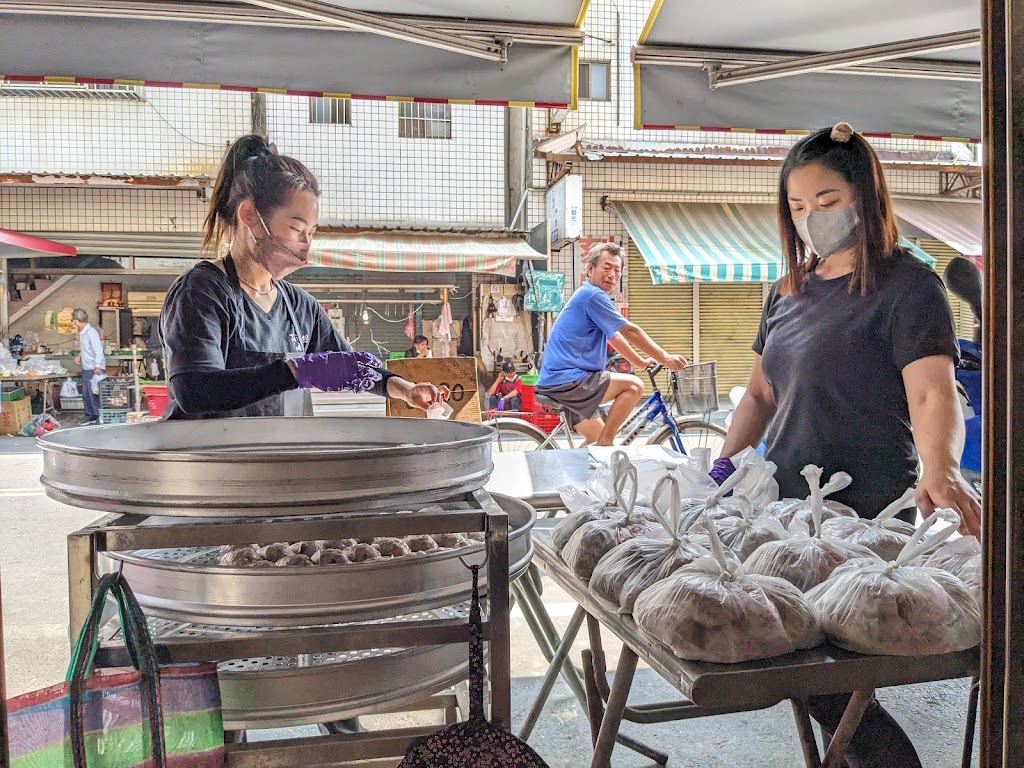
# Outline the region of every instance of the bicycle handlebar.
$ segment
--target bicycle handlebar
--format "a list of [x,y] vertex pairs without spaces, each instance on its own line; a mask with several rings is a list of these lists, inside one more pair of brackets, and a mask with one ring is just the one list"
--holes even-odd
[[646,369],[645,369],[651,381],[653,389],[658,389],[655,377],[664,369],[664,364],[656,363]]

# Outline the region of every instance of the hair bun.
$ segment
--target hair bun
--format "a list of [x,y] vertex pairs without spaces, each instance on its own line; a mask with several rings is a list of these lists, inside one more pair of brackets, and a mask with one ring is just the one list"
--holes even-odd
[[838,143],[848,143],[852,137],[854,132],[852,126],[846,122],[838,122],[832,129],[830,136],[831,140]]

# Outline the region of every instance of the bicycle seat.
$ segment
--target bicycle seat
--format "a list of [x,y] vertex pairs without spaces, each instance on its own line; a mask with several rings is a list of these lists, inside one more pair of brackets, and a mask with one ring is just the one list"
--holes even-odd
[[563,405],[543,395],[537,394],[535,396],[535,401],[537,405],[544,406],[560,411],[565,407]]

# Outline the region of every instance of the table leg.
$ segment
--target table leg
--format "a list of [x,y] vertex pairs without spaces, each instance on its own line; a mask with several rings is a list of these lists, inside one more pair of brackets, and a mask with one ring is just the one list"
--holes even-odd
[[595,672],[592,652],[586,648],[582,653],[586,694],[586,709],[591,732],[592,745],[596,748],[601,726],[605,715],[602,699],[595,683]]
[[968,704],[965,737],[962,755],[961,768],[971,768],[980,694],[980,680],[977,676],[972,678]]
[[845,710],[838,727],[827,747],[824,759],[822,763],[823,768],[841,768],[845,765],[844,754],[874,694],[873,690],[854,691],[851,699]]
[[792,699],[791,703],[798,733],[803,751],[806,768],[821,768],[821,759],[805,699]]
[[559,644],[552,659],[549,659],[549,667],[542,682],[541,687],[519,733],[519,739],[528,740],[550,695],[551,691],[560,672],[565,674],[564,667],[573,644],[585,617],[585,610],[581,607],[577,607],[568,627]]
[[627,646],[623,645],[616,670],[606,711],[602,720],[591,768],[610,768],[612,752],[623,716],[639,657]]
[[[546,630],[542,617],[547,617],[542,602],[530,584],[515,582],[512,588],[533,636],[546,660],[551,663],[560,639],[552,625],[550,633]],[[582,680],[571,662],[567,658],[561,668],[563,678],[582,705],[585,703],[586,697]]]

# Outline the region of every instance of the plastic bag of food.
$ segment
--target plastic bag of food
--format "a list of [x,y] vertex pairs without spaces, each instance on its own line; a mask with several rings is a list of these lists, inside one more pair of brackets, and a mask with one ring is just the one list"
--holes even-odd
[[[616,452],[607,466],[601,465],[592,473],[585,492],[570,486],[563,487],[558,491],[569,512],[552,530],[551,542],[556,551],[561,552],[570,538],[580,526],[593,520],[605,519],[610,515],[625,512],[616,503],[616,499],[621,497],[630,463],[625,454],[621,452]],[[605,484],[609,485],[607,495],[604,490]]]
[[829,487],[820,488],[821,468],[809,465],[801,472],[808,480],[811,492],[810,503],[812,513],[813,533],[808,532],[798,521],[788,538],[760,545],[745,561],[744,565],[748,572],[785,579],[804,593],[823,582],[840,566],[853,559],[864,558],[878,560],[877,555],[865,547],[822,535],[823,492]]
[[[764,512],[777,520],[788,530],[799,530],[801,525],[807,530],[814,531],[811,496],[804,499],[782,499],[764,506]],[[823,498],[847,487],[852,483],[852,477],[843,471],[832,475],[827,483],[819,489],[823,500],[822,521],[838,517],[857,517],[856,511],[846,505]],[[823,470],[819,469],[817,476],[819,485]],[[806,469],[803,476],[807,477]]]
[[737,555],[740,561],[744,561],[763,544],[787,538],[787,532],[777,520],[764,514],[755,515],[753,504],[744,496],[737,494],[735,500],[741,515],[718,518],[714,523],[722,543]]
[[694,543],[691,538],[681,533],[679,515],[681,498],[676,477],[668,476],[661,481],[655,491],[652,509],[670,538],[641,536],[622,543],[608,552],[594,569],[589,586],[595,594],[617,606],[620,613],[631,614],[636,599],[643,590],[670,575],[679,568],[711,553],[706,548]]
[[950,540],[942,545],[922,561],[925,566],[936,568],[947,571],[960,578],[970,587],[974,595],[980,600],[980,595],[982,583],[982,551],[981,544],[975,536],[966,536]]
[[897,558],[915,531],[914,526],[895,517],[901,510],[914,506],[915,488],[910,488],[898,499],[889,505],[874,519],[839,517],[823,521],[822,528],[823,535],[866,547],[874,552],[883,560],[890,561]]
[[633,612],[637,624],[653,637],[666,645],[680,658],[719,663],[733,663],[781,655],[818,645],[822,638],[820,624],[812,607],[795,587],[780,579],[749,574],[742,566],[730,561],[713,525],[705,525],[712,554],[679,569],[672,575],[648,588],[637,598]]
[[625,474],[625,481],[620,481],[616,488],[617,494],[616,505],[620,511],[610,512],[606,518],[591,520],[580,525],[571,536],[561,551],[562,558],[578,578],[589,580],[601,559],[615,546],[645,533],[654,533],[659,527],[637,511],[635,506],[637,486],[635,468],[629,464]]
[[750,469],[745,477],[736,488],[735,493],[743,495],[750,499],[756,509],[760,510],[779,499],[779,489],[778,484],[774,477],[777,467],[773,462],[766,461],[756,449],[748,447],[732,458],[734,466],[739,467],[749,465]]
[[686,532],[703,518],[714,519],[732,516],[741,517],[744,503],[732,494],[752,469],[752,465],[743,465],[719,487],[706,495],[689,496],[681,483],[682,500],[680,515],[682,530]]
[[[914,563],[922,554],[955,534],[960,518],[951,510],[939,510],[920,525],[895,561],[855,560],[837,569],[828,580],[806,595],[818,610],[825,632],[839,646],[855,652],[870,654],[914,656],[957,652],[976,646],[981,640],[981,620],[979,603],[969,587],[958,577],[944,570]],[[925,541],[927,532],[940,518],[949,521],[950,526]]]

